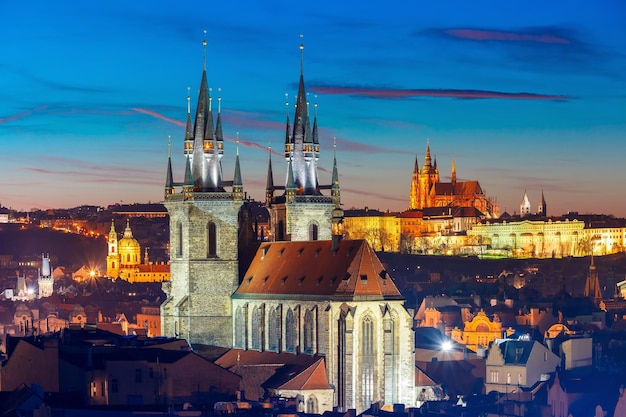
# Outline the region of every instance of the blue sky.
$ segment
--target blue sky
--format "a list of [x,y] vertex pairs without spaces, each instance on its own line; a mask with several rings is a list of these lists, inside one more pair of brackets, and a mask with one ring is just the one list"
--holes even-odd
[[[182,152],[189,86],[194,108],[203,65],[203,30],[207,30],[207,74],[213,97],[220,96],[227,146],[223,163],[225,177],[231,179],[238,131],[244,188],[256,200],[264,197],[268,144],[280,151],[284,140],[285,94],[289,94],[291,118],[300,67],[299,34],[304,34],[304,76],[311,103],[317,102],[322,147],[320,181],[329,184],[333,141],[336,137],[343,206],[399,210],[406,209],[414,158],[422,165],[427,140],[438,163],[442,180],[448,181],[452,157],[460,180],[478,179],[487,194],[498,199],[502,211],[517,212],[525,190],[535,208],[543,189],[551,216],[573,211],[626,215],[626,24],[626,6],[622,1],[504,2],[495,1],[303,2],[252,1],[225,2],[115,1],[101,2],[0,2],[0,25],[0,205],[20,209],[157,201],[162,200],[169,134],[172,138],[172,155],[175,180],[182,180],[184,166]],[[275,181],[285,176],[286,162],[274,156]]]

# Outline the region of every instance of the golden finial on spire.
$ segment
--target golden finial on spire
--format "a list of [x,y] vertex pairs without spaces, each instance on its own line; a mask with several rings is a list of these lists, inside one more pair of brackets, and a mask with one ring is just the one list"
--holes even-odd
[[172,157],[171,156],[171,135],[168,135],[168,158]]
[[288,97],[290,95],[287,93],[285,93],[285,98],[286,112],[287,118],[289,113],[288,109],[289,103]]
[[212,111],[212,99],[211,95],[212,89],[213,88],[209,87],[209,111]]
[[236,154],[238,157],[239,153],[239,133],[237,130],[236,135]]
[[203,68],[206,72],[206,59],[207,55],[206,51],[207,41],[206,39],[207,31],[206,29],[202,32],[204,32],[204,38],[202,44],[203,44],[204,54],[204,59]]
[[301,75],[303,72],[303,53],[304,47],[302,39],[303,39],[304,35],[300,33],[300,37],[301,41],[299,48],[300,48],[300,63]]
[[218,88],[218,113],[222,112],[221,111],[221,97],[220,92],[221,94],[221,88]]

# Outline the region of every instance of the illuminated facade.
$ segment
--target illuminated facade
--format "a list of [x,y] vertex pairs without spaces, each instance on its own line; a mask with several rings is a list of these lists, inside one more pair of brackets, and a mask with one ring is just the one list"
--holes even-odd
[[415,366],[414,362],[412,320],[404,305],[404,299],[367,242],[343,239],[343,212],[340,207],[340,193],[336,157],[333,163],[332,184],[319,185],[317,169],[319,146],[316,117],[310,122],[301,65],[299,86],[293,125],[287,120],[285,145],[286,185],[274,185],[271,156],[269,162],[265,199],[271,216],[270,242],[257,243],[250,259],[245,258],[242,220],[246,204],[237,154],[233,181],[223,181],[220,169],[223,150],[220,128],[213,131],[209,91],[204,68],[194,125],[191,121],[189,105],[185,141],[185,174],[183,183],[174,183],[170,156],[168,160],[164,204],[170,215],[170,247],[171,281],[162,285],[167,297],[160,309],[162,335],[185,338],[192,345],[206,345],[300,355],[324,354],[327,378],[333,385],[332,402],[323,404],[307,393],[304,402],[320,413],[338,408],[343,410],[356,409],[360,412],[377,402],[414,404]]
[[422,209],[429,207],[473,207],[477,209],[489,218],[499,218],[499,207],[495,200],[485,195],[478,181],[457,181],[455,162],[452,159],[451,182],[441,182],[436,159],[432,162],[429,145],[427,145],[424,164],[420,170],[416,157],[410,188],[409,210]]
[[161,263],[155,264],[149,262],[147,250],[146,248],[144,263],[141,262],[141,248],[139,243],[133,236],[128,219],[122,239],[118,240],[113,220],[108,236],[107,276],[114,279],[118,277],[130,282],[156,282],[169,281],[170,278],[169,265]]
[[[502,328],[502,324],[496,314],[492,321],[482,309],[469,321],[465,321],[463,330],[456,328],[452,330],[450,335],[452,339],[461,344],[465,345],[467,349],[477,352],[479,347],[487,350],[492,341],[504,337],[505,335]],[[514,332],[512,329],[506,330],[506,337]]]

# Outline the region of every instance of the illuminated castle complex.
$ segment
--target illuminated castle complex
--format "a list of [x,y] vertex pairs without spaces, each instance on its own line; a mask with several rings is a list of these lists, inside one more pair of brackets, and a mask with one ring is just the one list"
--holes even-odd
[[411,183],[409,210],[422,209],[432,207],[474,207],[487,217],[492,218],[499,218],[499,207],[495,201],[485,195],[478,181],[458,181],[454,159],[452,163],[450,182],[441,182],[436,159],[432,162],[430,151],[431,146],[427,145],[424,164],[420,170],[416,157]]
[[286,168],[285,185],[274,184],[270,152],[265,199],[271,215],[271,241],[260,243],[246,221],[247,201],[244,196],[238,151],[235,157],[233,181],[222,179],[222,159],[225,153],[219,108],[214,126],[205,62],[194,122],[189,105],[184,146],[185,169],[183,182],[174,182],[170,155],[168,159],[164,203],[170,215],[171,281],[163,285],[167,298],[161,306],[162,335],[183,337],[192,345],[210,345],[234,349],[228,353],[237,361],[246,361],[257,352],[280,354],[286,352],[289,358],[316,358],[325,372],[316,373],[314,388],[306,384],[289,392],[300,397],[308,412],[321,414],[334,408],[345,410],[354,408],[361,412],[376,402],[414,404],[415,394],[412,318],[404,307],[404,299],[391,278],[368,244],[362,240],[343,240],[343,212],[340,207],[340,193],[336,156],[330,185],[320,185],[317,167],[320,151],[316,115],[310,119],[303,74],[301,44],[300,49],[300,77],[293,126],[287,116],[284,153]]

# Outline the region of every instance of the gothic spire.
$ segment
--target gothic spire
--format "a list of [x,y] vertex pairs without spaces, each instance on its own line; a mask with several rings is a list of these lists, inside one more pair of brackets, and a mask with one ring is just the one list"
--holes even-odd
[[266,204],[269,206],[273,197],[274,187],[273,174],[272,165],[271,150],[271,146],[268,146],[268,153],[269,157],[268,166],[267,178],[266,187]]
[[451,180],[452,184],[456,184],[457,179],[455,163],[454,158],[452,158],[451,176]]
[[240,167],[239,154],[239,139],[237,139],[236,157],[235,164],[235,170],[233,180],[233,193],[235,198],[242,199],[243,197],[243,185]]
[[337,165],[336,150],[336,139],[333,144],[334,155],[333,166],[332,177],[331,194],[332,200],[336,207],[339,207],[340,203],[340,193],[339,178]]
[[173,180],[171,161],[171,138],[172,137],[168,136],[168,158],[166,178],[165,187],[165,198],[167,199],[169,195],[173,194],[174,187]]

